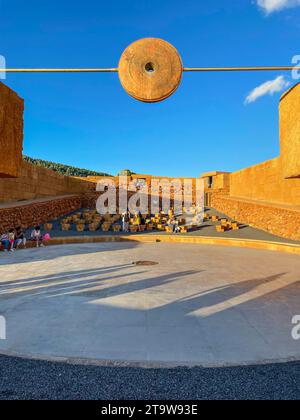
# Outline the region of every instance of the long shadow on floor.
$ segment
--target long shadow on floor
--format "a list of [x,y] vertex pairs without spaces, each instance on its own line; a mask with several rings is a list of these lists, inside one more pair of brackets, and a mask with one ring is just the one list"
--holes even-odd
[[[31,297],[44,296],[48,298],[54,297],[71,295],[92,297],[97,299],[129,293],[141,290],[145,290],[174,282],[176,279],[200,273],[200,271],[191,270],[159,276],[147,278],[141,280],[133,281],[132,278],[143,275],[147,276],[150,271],[136,271],[136,267],[132,265],[126,265],[115,268],[110,268],[107,270],[103,269],[90,271],[84,271],[77,273],[68,272],[42,279],[38,278],[32,281],[24,279],[16,282],[12,281],[5,285],[0,284],[0,298],[22,297],[20,296]],[[128,282],[110,286],[110,283],[128,278]],[[128,272],[117,275],[116,272],[126,269]],[[105,273],[111,273],[116,273],[107,277]],[[96,277],[89,280],[87,277]],[[99,279],[99,274],[104,276]]]
[[[39,261],[48,261],[59,257],[77,255],[93,254],[99,252],[111,252],[123,250],[131,250],[139,246],[139,242],[131,241],[125,241],[123,242],[115,242],[83,244],[85,245],[78,244],[50,246],[45,248],[29,249],[25,250],[21,249],[13,253],[8,253],[0,252],[0,273],[1,271],[1,267],[12,264],[18,264],[29,263]],[[57,253],[57,249],[59,249],[59,253]]]

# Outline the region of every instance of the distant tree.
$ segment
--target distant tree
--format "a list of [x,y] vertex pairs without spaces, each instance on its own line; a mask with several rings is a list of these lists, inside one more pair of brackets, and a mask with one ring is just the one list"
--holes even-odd
[[31,164],[43,167],[57,172],[66,176],[86,177],[91,176],[111,176],[110,174],[84,169],[79,168],[67,165],[56,163],[39,159],[32,158],[27,156],[23,156],[23,159],[27,162]]
[[130,176],[135,174],[135,173],[128,169],[124,169],[126,170],[121,170],[118,175],[121,176]]

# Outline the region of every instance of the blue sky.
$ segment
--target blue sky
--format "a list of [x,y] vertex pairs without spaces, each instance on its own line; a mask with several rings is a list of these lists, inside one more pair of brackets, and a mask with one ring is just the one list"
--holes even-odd
[[[172,176],[196,176],[208,170],[222,170],[233,171],[275,157],[279,152],[278,127],[278,101],[281,93],[264,96],[246,105],[245,98],[255,88],[282,75],[291,82],[290,73],[273,73],[195,74],[185,73],[179,90],[168,100],[158,104],[143,104],[129,97],[123,90],[116,74],[75,74],[8,75],[5,83],[26,100],[24,153],[30,156],[112,173],[127,168],[140,172]],[[116,67],[122,52],[131,42],[144,37],[160,37],[170,42],[179,50],[185,66],[289,65],[294,55],[300,54],[300,7],[283,8],[290,0],[184,0],[122,0],[108,1],[96,0],[75,1],[67,0],[0,0],[0,54],[6,57],[7,67]]]

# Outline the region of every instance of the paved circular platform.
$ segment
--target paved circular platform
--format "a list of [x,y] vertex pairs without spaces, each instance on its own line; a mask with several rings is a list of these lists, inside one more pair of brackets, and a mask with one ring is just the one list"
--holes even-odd
[[[292,339],[292,318],[300,312],[299,296],[300,290],[300,256],[275,252],[204,245],[155,243],[147,244],[125,242],[81,245],[55,246],[42,249],[33,249],[0,255],[0,315],[5,316],[7,324],[7,340],[0,340],[0,352],[33,356],[147,362],[166,362],[178,364],[223,365],[264,362],[291,359],[300,359],[300,342]],[[159,263],[155,265],[133,265],[133,261],[150,261]]]

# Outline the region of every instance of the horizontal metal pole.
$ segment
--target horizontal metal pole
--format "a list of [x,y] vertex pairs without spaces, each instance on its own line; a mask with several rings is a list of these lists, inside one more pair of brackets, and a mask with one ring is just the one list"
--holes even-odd
[[33,69],[27,68],[20,69],[22,68],[15,68],[10,69],[4,69],[0,70],[3,72],[10,73],[97,73],[114,72],[118,72],[118,68],[92,68],[70,69],[72,68],[67,69],[51,68],[53,69],[47,68],[43,69],[41,68],[39,69],[37,68]]
[[[2,72],[11,73],[106,73],[119,72],[118,68],[54,68],[12,68],[8,69],[0,69]],[[254,71],[283,71],[300,70],[300,66],[256,66],[252,67],[190,67],[184,67],[183,70],[185,72],[221,72]]]
[[224,72],[245,71],[287,71],[296,69],[300,70],[300,67],[296,66],[264,66],[256,67],[258,66],[254,67],[199,67],[191,68],[185,67],[183,70],[186,72]]

